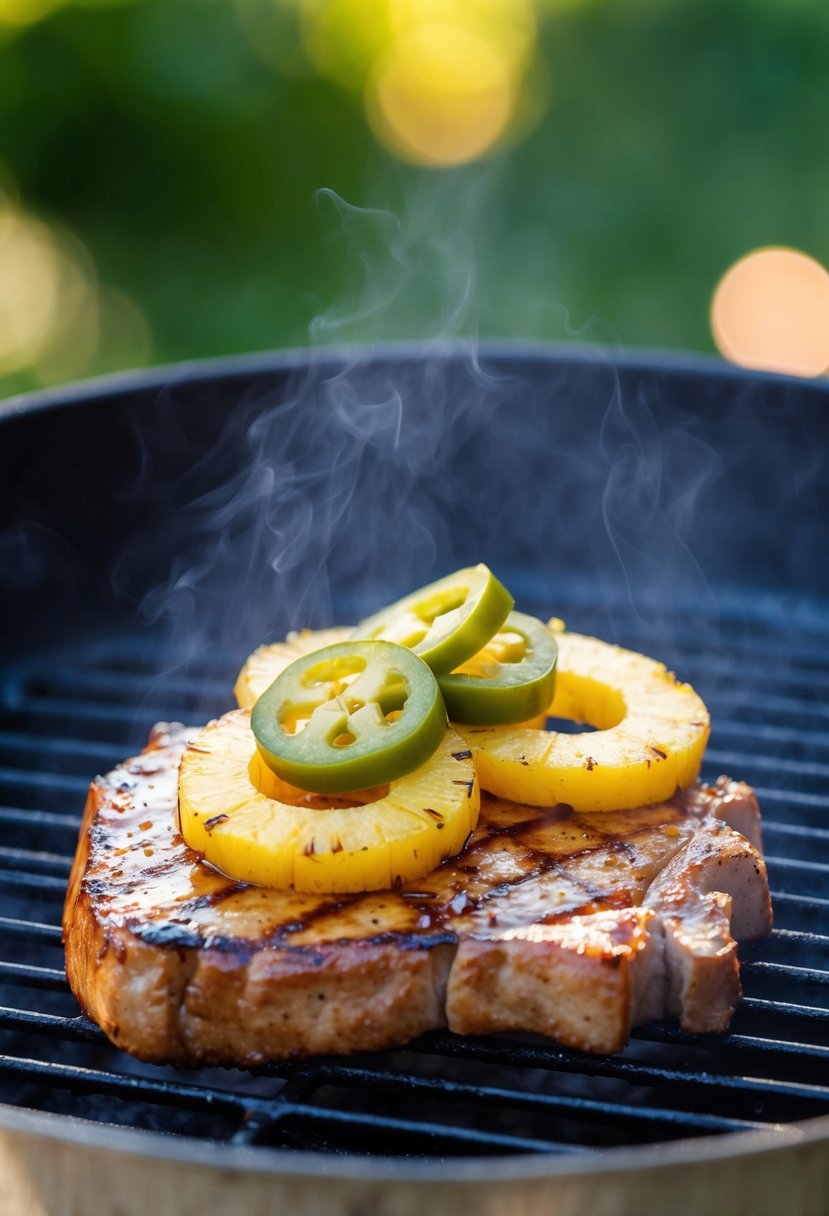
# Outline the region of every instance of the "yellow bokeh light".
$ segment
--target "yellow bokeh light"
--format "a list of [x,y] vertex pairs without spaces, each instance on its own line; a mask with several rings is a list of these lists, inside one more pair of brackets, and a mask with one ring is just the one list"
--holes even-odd
[[33,364],[32,370],[39,383],[47,385],[63,382],[81,377],[93,366],[99,345],[99,322],[97,293],[87,290],[71,312],[61,318],[61,324],[55,327],[48,343]]
[[[0,0],[0,27],[22,28],[38,22],[55,10],[70,4],[72,0]],[[109,7],[136,2],[136,0],[74,0],[88,8]]]
[[517,79],[509,64],[490,41],[461,27],[439,22],[417,26],[394,42],[380,60],[367,88],[368,117],[377,136],[396,154],[416,164],[436,167],[463,164],[489,151],[506,130],[515,107]]
[[36,369],[50,362],[62,347],[71,352],[72,370],[83,371],[95,353],[95,345],[78,339],[76,321],[92,308],[95,292],[94,273],[83,250],[65,237],[60,237],[44,223],[0,197],[0,375],[8,375],[29,368]]
[[348,88],[364,89],[368,119],[376,135],[396,156],[417,164],[434,167],[462,164],[489,152],[508,133],[527,134],[547,94],[538,71],[536,6],[533,0],[299,0],[300,27],[306,55],[320,73]]
[[711,328],[717,347],[726,358],[741,365],[757,369],[810,377],[819,375],[829,370],[829,272],[816,260],[794,249],[782,248],[763,248],[747,254],[729,269],[716,287],[711,306]]
[[148,321],[133,299],[115,288],[99,285],[95,290],[87,289],[72,311],[68,312],[62,325],[55,332],[47,348],[34,365],[33,371],[39,383],[47,385],[73,379],[88,373],[92,368],[97,374],[146,365],[151,356],[152,338]]
[[531,59],[535,49],[537,32],[534,0],[389,0],[392,32],[396,38],[406,35],[418,26],[440,23],[465,31],[487,41],[509,67],[517,71]]
[[348,88],[362,89],[371,68],[391,38],[390,0],[302,0],[299,12],[302,41],[309,58],[320,73]]
[[21,27],[32,24],[40,20],[55,8],[62,0],[0,0],[0,26],[17,26]]
[[60,294],[60,271],[53,245],[44,226],[0,202],[0,374],[8,374],[27,366],[33,361],[49,339],[57,320]]

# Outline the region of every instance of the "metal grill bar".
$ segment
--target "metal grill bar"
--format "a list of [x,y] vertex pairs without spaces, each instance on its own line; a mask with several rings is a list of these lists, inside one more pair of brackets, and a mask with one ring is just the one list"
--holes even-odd
[[28,891],[46,898],[56,898],[62,901],[66,891],[66,879],[34,873],[17,872],[10,870],[3,873],[3,881],[6,887]]
[[700,1115],[679,1110],[642,1107],[616,1102],[610,1103],[566,1095],[534,1094],[484,1085],[472,1086],[445,1079],[425,1078],[408,1074],[392,1076],[383,1068],[374,1069],[339,1064],[320,1069],[312,1078],[316,1084],[355,1082],[394,1092],[403,1097],[412,1093],[432,1093],[444,1098],[461,1099],[497,1104],[507,1103],[528,1108],[606,1117],[610,1114],[638,1124],[671,1124],[677,1127],[711,1132],[741,1130],[768,1126],[754,1121],[724,1118],[713,1115]]
[[0,847],[0,869],[10,868],[19,864],[24,865],[32,871],[47,874],[52,873],[67,874],[73,860],[67,856],[43,852],[37,852],[25,849],[16,849]]
[[0,917],[0,934],[4,937],[17,936],[29,941],[60,944],[62,936],[61,928],[57,926],[13,918]]
[[741,722],[731,722],[718,717],[714,727],[716,739],[720,741],[731,738],[736,739],[753,754],[752,749],[760,745],[773,744],[795,755],[803,755],[807,758],[817,753],[829,752],[829,732],[818,729],[805,730],[794,730],[774,724],[756,724],[749,726]]
[[829,1009],[821,1008],[779,1001],[774,1001],[756,998],[744,997],[742,1003],[742,1007],[747,1010],[772,1014],[776,1017],[788,1016],[795,1017],[814,1022],[829,1022]]
[[67,985],[65,973],[61,970],[6,961],[0,961],[0,981],[16,984],[21,984],[53,991],[62,992],[66,990]]
[[829,985],[829,972],[822,971],[815,969],[762,961],[755,962],[743,962],[741,970],[743,977],[761,975],[781,979],[787,978],[795,981],[812,983],[824,986]]
[[676,1027],[661,1022],[641,1027],[634,1031],[634,1039],[653,1042],[678,1044],[682,1046],[699,1045],[709,1051],[729,1055],[733,1052],[735,1057],[748,1055],[777,1058],[780,1062],[791,1062],[791,1057],[829,1062],[829,1046],[817,1045],[809,1043],[730,1032],[722,1039],[715,1036],[689,1036]]
[[89,1043],[104,1045],[108,1042],[105,1035],[98,1027],[83,1016],[63,1017],[48,1013],[23,1010],[12,1007],[0,1007],[0,1028],[5,1029],[40,1033],[66,1041]]
[[[32,684],[27,691],[27,699],[45,697],[52,699],[56,696],[67,701],[100,702],[124,704],[124,675],[107,671],[96,671],[62,666],[49,673],[47,679]],[[134,673],[129,677],[135,702],[140,703],[149,692],[163,699],[182,697],[186,699],[200,700],[207,696],[220,700],[230,701],[229,689],[233,686],[231,681],[205,677],[188,677],[180,674],[166,675],[151,673]]]
[[80,820],[80,816],[67,815],[41,810],[2,806],[0,810],[0,823],[9,825],[16,824],[31,829],[60,830],[70,830],[76,834]]
[[638,1060],[632,1061],[618,1057],[587,1057],[555,1048],[539,1047],[522,1042],[503,1041],[496,1046],[484,1040],[456,1040],[452,1036],[444,1034],[433,1037],[427,1036],[424,1047],[413,1045],[415,1050],[425,1050],[449,1057],[468,1054],[477,1060],[493,1064],[499,1062],[499,1051],[510,1050],[519,1052],[528,1066],[541,1069],[550,1069],[629,1081],[635,1084],[676,1083],[688,1088],[713,1089],[723,1092],[773,1094],[804,1099],[821,1105],[829,1093],[829,1086],[811,1085],[746,1076],[684,1071],[677,1068],[666,1068]]
[[83,739],[69,739],[58,737],[50,737],[14,730],[0,730],[0,758],[6,764],[22,757],[31,758],[36,761],[43,756],[73,757],[77,760],[80,773],[88,780],[91,766],[98,764],[112,766],[123,758],[120,747]]
[[808,850],[810,856],[814,856],[815,848],[826,849],[829,856],[829,830],[810,828],[773,821],[764,821],[763,828],[763,833],[765,841],[776,840],[778,849],[797,850]]
[[[83,735],[90,730],[95,730],[97,740],[104,741],[145,736],[157,721],[188,721],[192,716],[192,706],[158,706],[154,710],[151,706],[115,703],[106,705],[48,697],[28,697],[24,705],[15,711],[14,722],[17,728],[23,727],[32,732],[62,730]],[[224,708],[230,708],[229,702],[225,701]]]
[[10,1077],[21,1077],[38,1082],[46,1079],[63,1086],[121,1097],[178,1105],[185,1104],[193,1110],[224,1107],[226,1113],[242,1116],[247,1108],[246,1104],[219,1090],[117,1074],[102,1070],[85,1068],[46,1061],[0,1055],[0,1073]]
[[[268,1129],[290,1117],[319,1122],[377,1129],[377,1118],[360,1112],[321,1108],[276,1098],[263,1100],[250,1095],[236,1095],[219,1090],[121,1075],[108,1072],[22,1058],[0,1056],[0,1076],[42,1082],[47,1079],[51,1084],[75,1091],[105,1094],[112,1097],[215,1113],[222,1113],[241,1123],[259,1113]],[[433,1122],[416,1122],[383,1115],[383,1126],[392,1132],[420,1138],[447,1140],[470,1147],[526,1152],[572,1151],[574,1146],[550,1140],[537,1140]]]
[[63,791],[64,795],[76,793],[84,798],[89,786],[89,779],[40,771],[24,770],[12,768],[0,768],[0,787],[6,786],[15,788],[23,784],[27,790],[51,789],[57,787]]
[[821,923],[826,923],[824,918],[829,912],[829,899],[822,899],[816,896],[808,896],[794,892],[779,891],[772,889],[771,895],[775,908],[778,904],[782,907],[789,906],[807,908],[814,911],[820,917]]
[[774,856],[767,856],[766,861],[769,868],[774,867],[777,871],[796,870],[802,875],[817,875],[822,879],[821,890],[829,890],[825,884],[825,880],[829,875],[829,864],[826,863]]
[[763,806],[781,805],[784,809],[796,809],[800,812],[814,808],[824,812],[829,808],[829,795],[818,795],[811,793],[788,789],[780,790],[765,786],[757,785],[755,791]]
[[754,771],[759,773],[771,772],[781,775],[786,774],[796,777],[798,781],[813,781],[821,788],[825,788],[829,778],[829,765],[808,762],[802,759],[792,759],[783,757],[722,751],[710,748],[705,758],[710,766],[718,766],[725,771],[734,772]]
[[[501,1149],[512,1152],[534,1152],[538,1153],[561,1152],[589,1152],[589,1146],[578,1146],[553,1140],[538,1140],[478,1131],[470,1128],[428,1121],[412,1121],[384,1115],[382,1119],[383,1128],[393,1133],[420,1140],[442,1142],[449,1141],[466,1148]],[[360,1127],[376,1132],[378,1125],[377,1117],[353,1111],[345,1111],[304,1106],[300,1104],[286,1105],[277,1113],[283,1122],[290,1116],[307,1118],[311,1121],[343,1125],[349,1130]],[[269,1113],[270,1122],[275,1122],[273,1115]]]
[[823,730],[822,722],[829,721],[829,707],[816,700],[804,705],[804,701],[796,696],[766,695],[764,690],[762,710],[757,708],[757,689],[735,687],[727,689],[718,689],[715,696],[710,698],[713,707],[724,713],[725,720],[730,722],[736,710],[736,721],[751,722],[755,714],[767,722],[770,718],[777,721],[789,722],[792,728],[804,721],[813,730],[817,724]]
[[[782,942],[788,945],[792,943],[802,943],[821,947],[829,952],[829,937],[821,934],[780,929],[774,929],[768,940],[772,945]],[[826,958],[829,959],[828,952]]]

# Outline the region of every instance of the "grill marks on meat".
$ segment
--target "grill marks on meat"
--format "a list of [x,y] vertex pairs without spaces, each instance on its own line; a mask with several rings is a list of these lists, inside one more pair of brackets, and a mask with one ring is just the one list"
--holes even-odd
[[217,873],[183,843],[176,822],[178,764],[187,739],[181,730],[156,730],[146,752],[92,784],[64,911],[67,974],[79,1002],[117,1045],[154,1062],[252,1064],[271,1058],[371,1050],[397,1045],[443,1024],[463,1034],[519,1029],[549,1035],[574,1048],[603,1052],[621,1049],[635,1023],[674,1013],[688,1032],[725,1030],[741,993],[735,942],[769,932],[771,915],[756,801],[749,787],[722,779],[713,787],[700,786],[656,807],[602,815],[578,815],[565,806],[542,811],[485,797],[478,827],[463,854],[399,891],[320,897],[246,886]]

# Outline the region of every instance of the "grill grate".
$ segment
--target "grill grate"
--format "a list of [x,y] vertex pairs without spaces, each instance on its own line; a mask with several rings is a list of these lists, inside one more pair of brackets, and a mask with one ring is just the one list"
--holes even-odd
[[[789,606],[765,598],[749,619],[736,613],[695,632],[677,617],[659,655],[696,685],[711,707],[714,730],[703,776],[730,775],[752,781],[760,796],[776,923],[770,939],[742,949],[745,998],[726,1037],[686,1036],[668,1022],[641,1027],[623,1054],[593,1058],[527,1037],[469,1039],[433,1033],[402,1051],[367,1057],[274,1065],[256,1070],[203,1070],[190,1073],[144,1065],[116,1051],[78,1010],[64,979],[58,920],[88,780],[141,747],[156,720],[199,721],[226,708],[240,655],[219,653],[176,661],[156,643],[124,633],[32,658],[4,672],[0,686],[0,1080],[0,1103],[227,1143],[357,1153],[421,1156],[523,1153],[592,1153],[604,1147],[774,1126],[829,1112],[829,937],[822,932],[829,919],[829,707],[829,618],[811,609],[807,628],[792,631]],[[656,650],[652,631],[635,616],[618,613],[614,622],[619,641],[645,651]],[[566,618],[573,628],[607,634],[606,620],[576,604]]]

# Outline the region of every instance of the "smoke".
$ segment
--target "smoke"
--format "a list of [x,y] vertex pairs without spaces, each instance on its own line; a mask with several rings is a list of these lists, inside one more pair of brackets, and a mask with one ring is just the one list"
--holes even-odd
[[387,210],[353,206],[329,188],[317,191],[316,204],[325,237],[335,258],[346,266],[342,294],[313,318],[308,331],[313,345],[416,339],[424,342],[478,334],[477,249],[493,170],[480,166],[465,173],[409,180],[404,197],[404,212],[399,215]]
[[[488,345],[482,358],[477,338],[481,298],[476,255],[490,185],[483,169],[478,175],[442,176],[411,196],[406,212],[358,208],[327,189],[317,195],[322,237],[345,267],[342,293],[314,316],[308,351],[287,357],[278,372],[170,385],[136,421],[134,474],[119,491],[123,504],[135,504],[142,517],[111,572],[116,596],[134,600],[141,622],[165,637],[177,662],[198,655],[207,675],[240,663],[253,647],[295,629],[358,619],[392,598],[458,566],[486,560],[509,583],[522,609],[564,616],[569,625],[667,657],[678,645],[717,648],[721,597],[715,579],[739,581],[749,550],[755,559],[761,542],[746,501],[746,460],[784,487],[772,464],[779,423],[772,419],[755,433],[757,389],[737,392],[722,425],[696,404],[692,385],[675,401],[676,380],[639,373],[611,350],[550,352],[526,347],[520,358]],[[800,467],[794,491],[806,502],[821,474],[818,458],[811,469]],[[384,348],[380,339],[410,339]]]
[[709,646],[718,644],[719,609],[713,589],[689,542],[702,498],[724,469],[724,457],[701,435],[695,434],[687,419],[673,419],[667,424],[659,419],[645,391],[626,392],[617,377],[599,433],[599,452],[607,472],[601,503],[603,523],[616,559],[614,574],[624,582],[628,608],[657,651],[670,651],[675,645],[677,628]]
[[[123,502],[144,505],[152,480],[156,523],[166,542],[142,527],[127,542],[111,574],[116,596],[137,600],[140,621],[164,633],[178,661],[199,654],[204,662],[232,651],[241,659],[257,643],[283,635],[287,628],[329,623],[334,616],[365,614],[390,594],[460,564],[463,542],[452,515],[464,445],[497,379],[482,369],[477,358],[474,217],[486,193],[484,177],[472,175],[449,207],[447,181],[416,194],[405,217],[351,205],[328,189],[315,198],[325,238],[348,267],[343,295],[318,313],[310,325],[311,348],[296,360],[288,359],[277,388],[263,377],[224,397],[215,384],[204,395],[201,411],[193,408],[186,386],[169,385],[147,416],[138,417],[132,436],[139,451],[134,476],[120,488]],[[158,494],[157,477],[168,449],[188,452],[187,470]],[[378,351],[369,359],[361,342],[393,337],[415,339],[418,346]],[[153,548],[164,553],[167,544],[175,555],[163,578],[152,580]],[[461,357],[447,377],[446,339],[459,337]],[[199,431],[199,412],[210,425]]]

